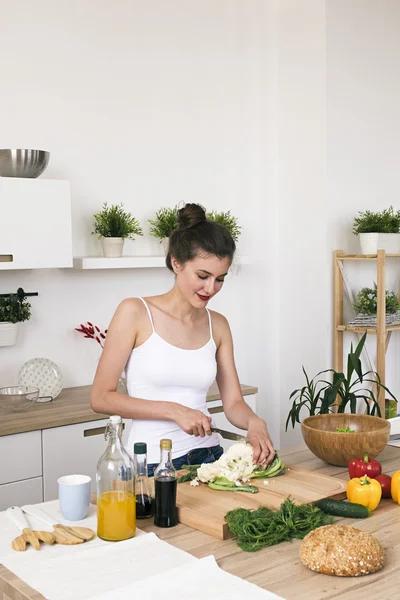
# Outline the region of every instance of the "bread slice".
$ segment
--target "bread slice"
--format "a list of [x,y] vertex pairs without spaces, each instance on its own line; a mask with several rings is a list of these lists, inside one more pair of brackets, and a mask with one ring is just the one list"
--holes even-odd
[[341,525],[326,525],[312,531],[303,539],[300,549],[300,558],[303,564],[312,570],[329,575],[344,576],[356,576],[365,575],[377,571],[383,567],[385,562],[385,553],[379,542],[370,534],[351,526]]

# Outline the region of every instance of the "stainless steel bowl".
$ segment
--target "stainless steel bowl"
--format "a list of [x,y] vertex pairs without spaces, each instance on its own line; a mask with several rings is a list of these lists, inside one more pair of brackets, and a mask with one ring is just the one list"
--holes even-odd
[[42,150],[16,149],[0,149],[0,176],[5,177],[36,178],[42,174],[48,164],[50,156],[49,152]]
[[13,386],[7,387],[0,388],[0,407],[6,411],[18,412],[28,410],[34,406],[39,396],[40,391],[39,388],[31,386]]

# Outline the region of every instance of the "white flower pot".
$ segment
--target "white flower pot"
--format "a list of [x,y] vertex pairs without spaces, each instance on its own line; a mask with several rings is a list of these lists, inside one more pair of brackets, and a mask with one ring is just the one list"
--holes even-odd
[[17,339],[19,327],[19,323],[1,322],[0,325],[0,346],[6,346],[15,345]]
[[124,238],[102,237],[101,240],[102,248],[104,257],[111,258],[118,258],[122,256],[123,247],[124,243]]
[[386,253],[391,254],[400,254],[400,233],[380,233],[378,241],[378,249],[385,249]]
[[379,233],[362,233],[359,235],[360,239],[361,254],[376,254],[378,247],[378,241]]
[[168,253],[169,245],[169,238],[164,238],[162,240],[162,244],[163,250],[165,257]]
[[384,249],[389,254],[400,254],[400,233],[361,233],[360,238],[361,254],[377,254],[378,249]]

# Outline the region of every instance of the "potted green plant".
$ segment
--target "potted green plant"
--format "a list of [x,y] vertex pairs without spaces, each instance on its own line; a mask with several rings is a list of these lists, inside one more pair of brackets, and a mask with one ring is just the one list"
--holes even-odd
[[92,234],[96,234],[101,241],[104,257],[115,258],[121,257],[125,239],[135,240],[135,236],[142,236],[143,232],[138,221],[131,214],[124,210],[123,204],[109,206],[105,202],[101,211],[94,214],[94,222]]
[[359,212],[359,216],[354,219],[353,229],[353,233],[360,236],[361,254],[376,254],[378,249],[384,249],[387,253],[394,254],[400,253],[400,211],[395,211],[391,205],[389,208],[377,212],[367,211]]
[[[337,413],[347,412],[356,413],[359,401],[363,401],[366,406],[366,414],[382,416],[374,390],[382,388],[390,395],[393,400],[397,401],[388,388],[381,383],[379,375],[374,370],[363,373],[360,357],[366,338],[366,332],[360,340],[355,350],[351,346],[347,361],[347,374],[338,372],[333,369],[327,369],[320,372],[311,380],[303,367],[306,383],[303,387],[295,390],[291,393],[290,398],[293,402],[286,421],[286,432],[290,422],[295,427],[296,423],[300,423],[300,413],[306,411],[310,416],[333,413],[333,406],[337,401]],[[331,374],[332,382],[318,377]],[[371,389],[365,387],[365,384],[372,384]]]
[[206,216],[209,221],[213,221],[218,223],[224,226],[230,233],[235,242],[237,242],[241,233],[241,227],[238,225],[237,218],[232,215],[230,211],[224,212],[220,212],[213,210],[214,211],[207,212]]
[[5,297],[0,297],[0,346],[14,345],[17,339],[19,327],[19,323],[30,319],[31,315],[31,305],[26,298],[21,298],[15,294],[11,294]]
[[156,211],[154,218],[147,221],[150,225],[149,234],[158,239],[163,246],[164,253],[168,252],[169,238],[173,230],[178,227],[178,205],[171,207],[165,207]]
[[[358,313],[366,315],[376,315],[377,311],[377,286],[374,281],[374,288],[363,287],[357,295],[354,307]],[[395,292],[386,290],[386,314],[394,314],[400,309],[400,305],[397,296]]]

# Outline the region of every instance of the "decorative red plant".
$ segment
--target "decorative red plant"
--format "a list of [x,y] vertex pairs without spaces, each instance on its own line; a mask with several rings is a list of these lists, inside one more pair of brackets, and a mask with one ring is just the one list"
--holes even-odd
[[103,340],[105,340],[107,332],[107,329],[102,333],[98,326],[94,325],[87,321],[86,325],[80,324],[80,328],[75,328],[76,331],[83,333],[85,338],[95,339],[100,345],[103,349],[104,345]]

